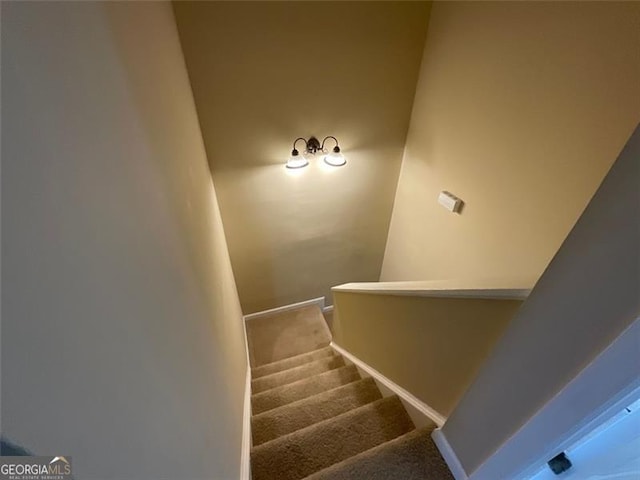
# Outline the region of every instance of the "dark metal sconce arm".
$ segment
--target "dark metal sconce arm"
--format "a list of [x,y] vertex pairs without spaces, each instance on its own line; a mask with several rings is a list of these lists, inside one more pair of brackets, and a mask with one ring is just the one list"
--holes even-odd
[[297,151],[296,146],[297,142],[301,140],[305,142],[305,150],[309,149],[308,148],[308,143],[306,139],[302,137],[298,137],[293,143],[292,155],[295,156],[299,154],[298,149]]
[[334,140],[336,144],[333,150],[333,151],[337,153],[340,152],[339,144],[337,139],[333,136],[328,136],[323,139],[321,147],[321,150],[324,151],[324,145],[327,139],[332,139]]

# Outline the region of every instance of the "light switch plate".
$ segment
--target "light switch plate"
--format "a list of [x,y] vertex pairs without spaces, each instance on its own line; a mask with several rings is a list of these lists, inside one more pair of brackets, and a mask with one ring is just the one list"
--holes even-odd
[[455,213],[459,212],[463,204],[462,200],[449,192],[443,191],[439,193],[438,202],[445,208],[450,211]]

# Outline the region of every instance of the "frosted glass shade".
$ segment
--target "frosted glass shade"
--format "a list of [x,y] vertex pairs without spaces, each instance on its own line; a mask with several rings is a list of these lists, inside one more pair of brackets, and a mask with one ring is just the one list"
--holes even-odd
[[302,155],[291,155],[288,160],[286,166],[288,168],[293,169],[306,167],[309,163],[307,159]]
[[346,164],[346,160],[343,154],[339,152],[334,151],[324,156],[324,162],[329,165],[337,167],[342,166]]

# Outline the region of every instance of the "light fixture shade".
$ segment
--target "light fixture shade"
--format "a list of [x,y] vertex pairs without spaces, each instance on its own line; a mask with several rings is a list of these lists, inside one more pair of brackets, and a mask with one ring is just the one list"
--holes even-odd
[[324,162],[332,166],[337,167],[342,166],[346,164],[346,160],[343,154],[338,150],[336,153],[335,149],[331,152],[324,156]]
[[306,167],[309,163],[307,159],[306,159],[304,155],[299,155],[296,150],[294,154],[293,151],[287,162],[286,168],[293,169],[301,168]]

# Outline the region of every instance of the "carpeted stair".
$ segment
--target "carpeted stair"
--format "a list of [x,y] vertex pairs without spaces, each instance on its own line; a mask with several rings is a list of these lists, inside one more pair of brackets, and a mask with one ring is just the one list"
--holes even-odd
[[274,373],[254,379],[251,383],[252,393],[258,393],[280,386],[292,383],[326,372],[345,366],[344,360],[339,356],[332,356],[323,358],[286,370]]
[[410,432],[390,441],[308,476],[305,480],[352,480],[356,479],[377,480],[444,480],[453,478],[435,445],[431,440],[431,428],[423,428]]
[[313,306],[248,320],[246,325],[252,373],[252,436],[251,467],[253,480],[356,480],[360,479],[449,480],[453,479],[429,435],[435,425],[417,430],[397,396],[383,397],[372,378],[361,378],[355,366],[349,365],[329,347],[331,336],[319,308]]

